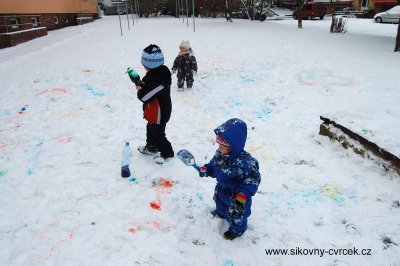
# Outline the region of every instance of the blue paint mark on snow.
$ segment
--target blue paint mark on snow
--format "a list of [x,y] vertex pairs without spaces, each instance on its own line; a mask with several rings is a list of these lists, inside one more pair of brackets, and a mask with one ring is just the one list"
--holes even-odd
[[[39,157],[41,153],[38,149],[44,143],[44,139],[37,138],[38,142],[39,142],[33,150],[38,150],[35,155],[34,155],[32,159],[31,158],[27,164],[28,169],[27,174],[30,175],[34,174],[34,169],[37,164],[38,158]],[[25,150],[26,153],[29,150]]]
[[132,178],[128,180],[130,181],[128,182],[133,182],[137,179],[134,178]]
[[322,226],[323,224],[323,217],[322,217],[318,219],[320,220],[314,223],[316,226]]
[[97,96],[101,97],[105,95],[106,94],[100,93],[98,93],[94,91],[92,87],[87,84],[82,84],[81,86],[85,87],[86,89],[90,91],[96,96]]
[[200,198],[198,199],[203,200],[203,198],[201,194],[200,193],[196,193],[196,195]]
[[229,260],[226,260],[223,265],[226,266],[233,266],[234,264],[233,265],[233,261]]

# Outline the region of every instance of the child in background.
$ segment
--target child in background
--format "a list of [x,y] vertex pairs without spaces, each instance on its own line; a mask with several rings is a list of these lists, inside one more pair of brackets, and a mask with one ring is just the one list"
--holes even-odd
[[180,51],[174,62],[172,69],[172,74],[177,73],[177,79],[178,90],[182,91],[184,84],[186,78],[187,89],[192,88],[194,80],[193,77],[197,72],[197,64],[196,59],[190,45],[189,41],[183,41],[179,45]]
[[231,240],[242,235],[247,229],[247,220],[251,213],[252,196],[254,196],[261,181],[261,176],[259,172],[259,165],[257,160],[244,150],[247,136],[247,126],[242,120],[234,118],[227,121],[215,129],[216,141],[219,145],[219,148],[209,163],[201,167],[201,176],[209,176],[216,179],[217,183],[213,198],[216,204],[216,210],[211,213],[214,215],[226,219],[230,225],[229,230],[224,233],[224,238]]
[[143,79],[143,86],[136,86],[138,99],[143,102],[144,118],[148,121],[146,129],[146,145],[138,147],[138,149],[141,153],[151,155],[160,152],[160,156],[155,158],[156,163],[160,164],[164,163],[174,156],[174,152],[170,143],[166,137],[165,132],[166,125],[170,118],[172,109],[172,103],[170,95],[171,73],[167,66],[164,65],[164,57],[160,48],[156,45],[151,44],[143,50],[141,62],[147,72]]

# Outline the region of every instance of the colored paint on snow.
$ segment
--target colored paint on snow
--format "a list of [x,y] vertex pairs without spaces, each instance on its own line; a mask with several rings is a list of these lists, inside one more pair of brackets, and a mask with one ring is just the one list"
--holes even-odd
[[50,251],[49,257],[45,258],[46,260],[53,256],[55,251],[59,250],[63,244],[64,244],[74,239],[73,237],[75,232],[76,232],[81,225],[81,224],[72,229],[70,235],[69,233],[68,237],[60,241],[51,248]]
[[54,93],[58,92],[67,93],[67,90],[66,89],[58,88],[54,88],[56,89],[47,90],[49,89],[43,90],[45,91],[40,92],[40,96],[41,95],[49,93],[53,95]]
[[81,86],[85,87],[87,90],[91,91],[91,93],[92,93],[96,96],[97,96],[101,97],[105,95],[106,94],[95,92],[92,87],[87,84],[82,84]]
[[226,266],[233,266],[234,265],[232,261],[230,260],[226,260],[223,265]]
[[326,84],[324,85],[341,86],[352,86],[355,82],[350,78],[336,76],[332,75],[332,72],[328,70],[307,70],[300,72],[298,75],[300,84],[303,85],[321,85]]
[[128,182],[133,182],[137,179],[134,178],[132,178],[128,180],[130,181]]
[[158,210],[162,211],[161,210],[161,206],[160,208],[161,202],[160,200],[156,200],[156,201],[150,203],[150,205],[153,209]]
[[7,172],[7,170],[3,171],[0,171],[0,177],[3,177]]
[[[44,141],[44,139],[37,138],[38,144],[32,149],[37,151],[32,158],[28,161],[27,166],[28,169],[27,174],[30,175],[34,174],[34,169],[38,161],[39,155],[40,157],[41,151],[37,148],[39,148],[43,145]],[[26,153],[29,150],[25,150]]]
[[60,143],[67,143],[72,141],[72,137],[68,137],[66,138],[59,138],[58,141]]
[[172,182],[163,178],[160,178],[157,183],[154,184],[155,189],[156,187],[156,192],[157,194],[156,199],[152,202],[150,202],[150,206],[154,209],[159,210],[161,210],[161,205],[160,194],[166,193],[170,194],[171,192],[170,188],[173,186]]
[[341,185],[334,182],[332,182],[329,186],[322,191],[322,194],[329,198],[334,200],[340,203],[344,202],[345,200],[342,196],[341,198],[342,190]]

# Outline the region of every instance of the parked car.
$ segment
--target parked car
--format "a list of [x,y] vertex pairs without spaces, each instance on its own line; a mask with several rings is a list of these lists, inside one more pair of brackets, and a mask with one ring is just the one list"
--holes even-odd
[[[321,2],[311,2],[302,5],[302,18],[305,19],[311,20],[313,18],[318,17],[321,19],[323,19],[326,14],[326,9],[323,3]],[[298,18],[298,12],[296,9],[293,13],[293,18],[297,20]]]
[[399,23],[400,13],[400,5],[399,5],[387,10],[389,11],[379,13],[374,16],[374,21],[378,23],[386,22],[389,23]]

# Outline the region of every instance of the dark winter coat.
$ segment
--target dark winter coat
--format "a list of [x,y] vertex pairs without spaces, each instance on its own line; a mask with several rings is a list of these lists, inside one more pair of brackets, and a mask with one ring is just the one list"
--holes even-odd
[[197,62],[195,56],[194,56],[189,53],[190,54],[178,55],[176,58],[173,65],[172,70],[176,71],[177,69],[177,75],[182,76],[188,75],[192,75],[192,71],[198,72],[197,71]]
[[172,104],[170,94],[170,87],[172,82],[171,77],[171,73],[169,69],[164,64],[154,69],[150,69],[147,73],[142,80],[144,84],[141,89],[137,92],[137,96],[139,100],[143,102],[144,118],[149,122],[155,124],[165,124],[169,121],[171,114],[172,108]]
[[246,211],[250,214],[251,199],[255,194],[261,181],[261,176],[259,172],[259,165],[257,160],[244,150],[247,136],[247,126],[241,119],[231,119],[224,123],[214,130],[215,134],[220,136],[229,143],[232,153],[224,155],[218,150],[216,152],[214,156],[209,163],[203,166],[207,169],[207,175],[216,179],[218,183],[215,190],[216,195],[228,206],[232,206],[234,203],[234,197],[240,193],[244,194],[247,198],[246,207]]

